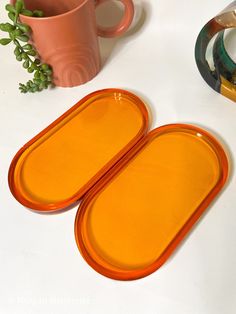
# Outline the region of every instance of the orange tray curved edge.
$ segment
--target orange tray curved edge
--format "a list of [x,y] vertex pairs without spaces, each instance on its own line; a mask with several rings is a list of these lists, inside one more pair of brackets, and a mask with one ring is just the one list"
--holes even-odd
[[208,132],[194,126],[182,124],[174,124],[160,127],[150,132],[85,196],[77,212],[75,223],[75,238],[79,251],[90,266],[99,273],[110,278],[118,280],[132,280],[142,278],[156,271],[170,256],[223,187],[228,177],[228,160],[223,148]]
[[[8,177],[9,186],[12,194],[21,204],[35,211],[44,212],[52,212],[64,210],[79,199],[112,167],[146,134],[148,127],[148,113],[144,103],[135,95],[125,90],[109,88],[90,93],[27,143],[17,152],[10,165]],[[80,182],[79,177],[83,177]]]

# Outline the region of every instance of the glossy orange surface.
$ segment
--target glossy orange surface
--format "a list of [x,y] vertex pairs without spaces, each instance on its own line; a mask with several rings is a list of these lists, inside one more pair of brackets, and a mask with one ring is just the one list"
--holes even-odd
[[86,261],[97,271],[106,276],[121,280],[130,280],[143,277],[153,272],[163,264],[196,221],[219,192],[226,181],[228,170],[228,162],[223,149],[213,137],[204,131],[193,126],[185,125],[169,125],[154,130],[138,143],[132,151],[103,178],[87,195],[78,211],[75,223],[75,233],[77,244]]
[[81,198],[110,168],[141,139],[146,132],[148,125],[148,115],[144,104],[138,97],[128,92],[117,89],[109,89],[96,92],[87,96],[28,143],[17,153],[11,165],[9,173],[9,186],[16,199],[24,205],[35,210],[44,211],[53,211],[64,208]]

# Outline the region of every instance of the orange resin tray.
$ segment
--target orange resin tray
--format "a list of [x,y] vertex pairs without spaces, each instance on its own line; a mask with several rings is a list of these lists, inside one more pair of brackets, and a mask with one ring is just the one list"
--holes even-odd
[[49,212],[60,211],[83,197],[82,203],[77,213],[75,223],[75,235],[78,248],[85,259],[96,271],[110,278],[122,280],[133,280],[149,275],[164,263],[225,184],[228,173],[228,163],[226,155],[220,144],[207,132],[194,126],[178,124],[164,126],[154,130],[146,135],[148,126],[148,114],[144,103],[136,96],[126,91],[117,89],[106,89],[91,94],[87,96],[24,146],[15,156],[9,169],[9,186],[16,199],[24,205],[36,211]]
[[228,172],[228,165],[227,158],[221,146],[210,134],[193,126],[185,125],[168,125],[154,130],[145,137],[86,195],[77,213],[75,224],[75,235],[78,248],[85,259],[96,271],[110,278],[122,280],[129,280],[141,278],[153,272],[163,264],[222,188],[226,180]]
[[80,199],[100,178],[144,136],[148,127],[148,115],[145,105],[138,97],[126,91],[117,89],[106,89],[88,95],[43,131],[26,144],[16,155],[12,162],[9,172],[9,185],[12,193],[19,202],[33,210],[49,212],[63,209]]

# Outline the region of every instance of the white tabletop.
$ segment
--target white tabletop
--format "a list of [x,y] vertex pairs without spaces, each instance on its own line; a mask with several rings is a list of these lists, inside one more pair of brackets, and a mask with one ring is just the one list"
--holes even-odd
[[[183,0],[155,1],[135,0],[136,8],[136,18],[130,31],[123,37],[117,40],[101,39],[102,53],[106,61],[100,73],[90,82],[85,85],[69,89],[60,88],[36,94],[20,94],[18,90],[18,82],[28,81],[29,76],[15,60],[13,53],[13,46],[0,47],[1,64],[0,85],[0,241],[0,313],[9,314],[52,314],[56,313],[125,314],[234,314],[236,307],[236,210],[236,178],[234,172],[234,156],[236,156],[236,104],[213,91],[201,78],[194,61],[194,46],[196,38],[202,26],[230,2],[226,0],[201,0],[195,1]],[[74,239],[73,226],[77,207],[58,215],[40,215],[29,211],[17,202],[9,191],[7,179],[9,165],[14,155],[20,147],[84,96],[93,91],[110,87],[125,88],[142,97],[150,107],[153,114],[152,127],[178,122],[194,124],[210,131],[227,147],[232,166],[230,179],[225,189],[175,253],[166,264],[153,274],[143,279],[131,282],[122,282],[111,280],[100,275],[87,265],[79,253]],[[236,58],[235,44],[236,35],[227,46]],[[1,22],[5,22],[4,4],[8,2],[5,0],[0,3]]]

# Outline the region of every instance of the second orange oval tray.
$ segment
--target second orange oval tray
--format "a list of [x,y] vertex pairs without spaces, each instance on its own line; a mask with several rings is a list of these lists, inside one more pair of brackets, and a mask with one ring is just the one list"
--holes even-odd
[[154,130],[141,140],[107,175],[87,195],[77,213],[75,224],[75,233],[77,244],[84,258],[95,270],[108,277],[121,280],[130,280],[143,277],[153,272],[163,264],[186,234],[216,196],[225,184],[228,172],[228,165],[227,158],[222,147],[211,135],[203,130],[193,126],[180,124],[164,126]]

